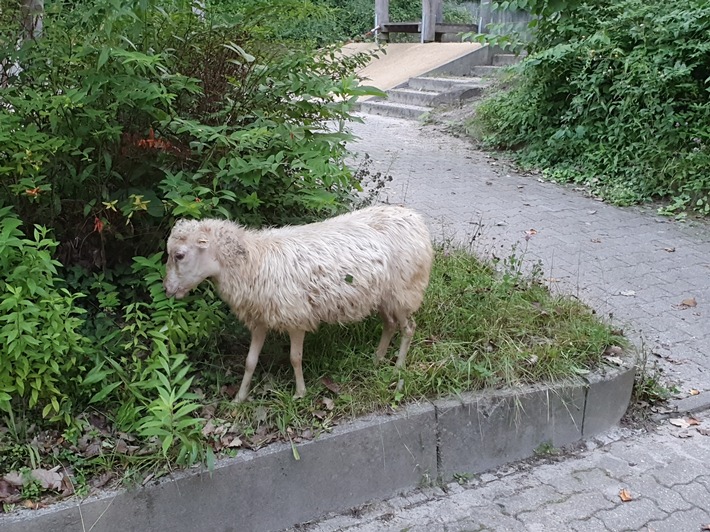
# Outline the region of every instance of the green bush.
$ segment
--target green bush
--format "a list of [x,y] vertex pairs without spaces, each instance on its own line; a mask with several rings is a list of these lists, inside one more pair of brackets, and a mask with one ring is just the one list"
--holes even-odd
[[517,155],[522,164],[544,168],[552,178],[587,184],[595,193],[619,204],[627,204],[657,198],[671,198],[671,204],[667,211],[690,208],[704,214],[710,213],[710,90],[710,44],[706,38],[710,29],[710,7],[705,1],[695,0],[681,4],[658,1],[625,0],[621,2],[566,2],[564,9],[543,11],[536,20],[535,38],[529,46],[530,54],[519,67],[517,80],[510,91],[493,97],[480,107],[478,115],[489,145],[520,150]]
[[[265,0],[219,4],[202,18],[192,13],[189,0],[81,0],[47,3],[42,36],[17,46],[22,14],[15,5],[0,12],[0,56],[22,69],[6,68],[0,79],[0,211],[4,214],[0,246],[7,251],[2,258],[3,363],[0,367],[0,408],[11,416],[24,411],[41,423],[60,421],[69,424],[87,405],[104,410],[119,427],[150,440],[158,436],[164,454],[186,464],[206,455],[195,443],[196,417],[188,353],[208,351],[216,344],[226,314],[209,287],[186,301],[167,300],[162,289],[162,252],[167,231],[176,217],[230,216],[252,226],[310,220],[345,208],[360,186],[345,162],[345,142],[351,137],[345,128],[356,96],[373,91],[359,86],[355,73],[370,56],[340,57],[337,45],[316,49],[306,40],[282,40],[286,27],[321,13],[309,3]],[[23,231],[36,227],[34,237],[24,236]]]
[[71,293],[62,287],[58,274],[59,263],[51,256],[58,243],[49,237],[47,229],[40,226],[36,227],[31,238],[25,238],[20,228],[22,223],[8,207],[0,209],[0,345],[4,346],[0,366],[0,410],[12,415],[14,411],[25,412],[39,409],[44,417],[66,421],[71,419],[72,410],[82,393],[82,375],[90,363],[91,351],[88,340],[80,331],[83,311],[76,303],[81,294]]
[[22,220],[54,227],[61,243],[78,238],[84,243],[65,264],[81,261],[112,265],[152,252],[163,237],[171,215],[232,215],[254,224],[290,221],[333,209],[349,195],[355,183],[343,161],[345,133],[326,127],[330,122],[348,120],[351,98],[360,93],[353,72],[364,58],[336,59],[334,48],[317,51],[263,44],[237,30],[235,24],[207,24],[188,14],[157,9],[141,10],[142,2],[95,2],[73,8],[54,3],[46,16],[44,37],[23,47],[17,55],[24,71],[0,91],[0,99],[7,104],[0,111],[0,176],[4,185],[0,199],[14,205]]

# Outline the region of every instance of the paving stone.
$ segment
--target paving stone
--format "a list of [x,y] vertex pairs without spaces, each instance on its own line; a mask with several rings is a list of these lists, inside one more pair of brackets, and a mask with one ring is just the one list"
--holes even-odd
[[570,531],[587,532],[608,532],[608,530],[602,521],[594,517],[584,520],[578,520],[572,521],[568,523],[569,529]]
[[681,512],[676,512],[665,519],[661,521],[652,520],[648,522],[648,529],[658,532],[680,532],[701,530],[703,526],[710,524],[710,514],[698,508],[693,509]]
[[624,482],[624,488],[628,489],[634,500],[649,499],[661,510],[670,514],[677,511],[681,511],[689,509],[692,505],[677,491],[675,487],[671,488],[666,487],[658,483],[651,477],[645,475],[641,477],[627,478]]
[[552,502],[565,500],[567,497],[562,495],[550,485],[541,485],[523,490],[511,496],[499,499],[498,503],[502,510],[506,513],[520,518],[520,514],[527,512],[531,512],[543,505],[547,506]]
[[[669,357],[656,360],[667,375],[680,381],[682,389],[710,390],[710,327],[706,327],[710,304],[710,223],[680,223],[657,215],[651,206],[620,208],[593,200],[572,187],[537,181],[536,177],[517,175],[503,163],[475,150],[468,142],[407,121],[368,116],[364,124],[354,125],[358,151],[372,155],[374,170],[389,173],[394,178],[387,190],[387,199],[417,208],[425,215],[435,239],[471,244],[475,253],[485,256],[509,254],[513,246],[531,262],[539,260],[553,292],[574,295],[594,308],[601,317],[611,314],[633,339],[643,338],[646,347]],[[624,530],[666,532],[694,531],[710,519],[710,437],[676,438],[677,430],[667,424],[649,432],[630,431],[597,435],[587,449],[554,463],[536,463],[519,472],[502,475],[495,471],[482,474],[478,483],[448,490],[449,494],[425,490],[402,497],[414,501],[411,507],[374,506],[361,520],[340,521],[342,528],[334,527],[339,515],[311,525],[312,532],[349,531],[471,532],[484,530],[512,532],[563,531],[603,532]],[[692,295],[699,306],[681,311],[673,306]],[[627,486],[636,500],[622,504],[618,492]],[[705,427],[710,427],[708,412],[696,414]],[[539,233],[526,242],[525,231],[534,227]],[[635,297],[619,295],[623,290],[635,290]]]
[[708,489],[709,481],[710,477],[700,477],[694,482],[689,484],[674,486],[673,490],[681,496],[688,503],[701,509],[710,509],[710,492]]
[[640,530],[650,521],[662,520],[668,515],[657,507],[653,502],[647,499],[635,500],[625,503],[619,503],[615,508],[608,510],[604,510],[596,513],[594,516],[602,521],[609,531],[614,532],[618,532],[630,530],[636,531]]
[[688,460],[674,460],[662,467],[656,468],[651,471],[651,475],[658,483],[668,487],[672,487],[676,485],[684,485],[688,484],[699,477],[703,472],[701,468],[701,463],[693,459]]
[[463,519],[458,520],[452,530],[461,531],[471,531],[476,530],[522,532],[526,530],[524,524],[512,517],[505,515],[494,508],[485,507],[483,508],[476,508],[470,511],[470,515]]
[[549,531],[560,524],[578,520],[584,520],[589,519],[602,510],[614,508],[615,504],[600,493],[595,491],[585,491],[557,500],[551,498],[544,504],[539,504],[537,510],[526,513],[516,514],[516,518],[525,523],[542,523]]

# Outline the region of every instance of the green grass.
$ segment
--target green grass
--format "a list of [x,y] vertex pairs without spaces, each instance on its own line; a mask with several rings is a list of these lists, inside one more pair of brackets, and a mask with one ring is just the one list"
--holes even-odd
[[[381,323],[376,317],[348,326],[325,326],[305,338],[303,365],[308,396],[294,401],[295,382],[288,355],[288,336],[272,334],[265,345],[247,403],[236,405],[231,402],[241,381],[250,335],[235,319],[228,320],[228,334],[223,333],[217,351],[190,354],[196,373],[192,388],[204,406],[196,412],[209,423],[201,433],[218,455],[232,455],[241,448],[257,448],[279,440],[297,444],[362,414],[391,411],[424,399],[456,395],[473,390],[521,387],[527,384],[559,381],[577,377],[603,364],[603,352],[608,345],[623,345],[624,340],[575,298],[554,296],[540,282],[539,268],[524,276],[522,259],[514,254],[494,267],[460,250],[438,250],[425,302],[416,316],[418,326],[404,370],[393,367],[399,342],[396,336],[385,363],[376,366],[373,355],[381,333]],[[28,420],[6,420],[7,431],[0,430],[0,479],[5,472],[62,466],[72,470],[76,493],[86,494],[93,485],[103,485],[110,474],[113,483],[140,484],[147,475],[163,475],[174,466],[159,450],[159,442],[147,442],[115,430],[109,413],[88,410],[71,430],[37,432]],[[4,510],[10,512],[23,492],[11,499],[0,497]],[[103,449],[98,455],[90,452],[91,447]]]
[[[233,405],[229,401],[241,379],[246,339],[235,339],[239,354],[214,356],[203,374],[219,376],[211,389],[223,391],[215,412],[218,418],[234,422],[248,442],[252,434],[278,433],[296,435],[326,430],[344,418],[391,409],[406,403],[488,388],[514,388],[527,384],[558,381],[577,377],[602,364],[605,347],[624,342],[587,307],[574,298],[554,296],[534,277],[526,277],[520,273],[519,260],[508,260],[502,273],[463,251],[439,251],[436,256],[430,284],[424,304],[416,316],[417,331],[408,354],[406,368],[399,370],[393,365],[399,342],[396,336],[386,362],[378,367],[374,363],[374,353],[381,331],[380,320],[374,317],[361,323],[347,326],[324,326],[306,337],[303,361],[307,395],[303,400],[293,400],[294,380],[288,357],[288,337],[281,335],[272,336],[265,347],[252,386],[250,400],[245,404]],[[225,383],[224,374],[229,374],[231,382]],[[326,386],[324,380],[335,384]]]

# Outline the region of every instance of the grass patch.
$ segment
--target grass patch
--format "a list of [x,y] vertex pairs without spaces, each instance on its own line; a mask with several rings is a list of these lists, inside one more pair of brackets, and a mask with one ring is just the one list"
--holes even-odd
[[[441,250],[437,252],[427,297],[416,317],[418,327],[404,370],[394,368],[398,338],[392,344],[387,362],[376,367],[373,356],[382,328],[377,317],[349,326],[324,326],[306,338],[303,366],[308,393],[303,400],[294,400],[295,383],[288,356],[289,342],[285,335],[271,335],[265,346],[252,385],[250,401],[236,406],[230,402],[241,380],[249,335],[230,319],[231,334],[224,336],[218,351],[192,356],[197,372],[192,388],[203,405],[197,414],[206,420],[201,434],[218,455],[230,455],[242,448],[257,448],[277,440],[291,441],[294,445],[331,429],[334,425],[363,414],[397,409],[403,404],[485,388],[513,388],[532,383],[554,382],[578,376],[602,365],[604,348],[624,341],[588,308],[573,298],[552,295],[537,277],[521,274],[520,258],[510,258],[501,264],[501,271],[460,250]],[[0,479],[4,473],[27,468],[70,467],[77,482],[76,491],[88,491],[98,478],[137,482],[149,474],[164,474],[170,467],[158,450],[158,444],[136,443],[129,434],[121,434],[111,429],[111,421],[99,412],[88,412],[83,420],[83,429],[60,434],[34,433],[29,427],[15,427],[0,433]]]
[[[257,374],[249,404],[236,406],[221,404],[218,413],[233,417],[247,429],[255,430],[266,421],[276,428],[289,426],[293,429],[313,428],[314,411],[323,410],[323,399],[328,398],[334,402],[325,419],[330,420],[385,410],[403,403],[486,388],[513,388],[532,383],[554,382],[578,376],[602,364],[605,347],[623,341],[587,307],[573,298],[554,296],[534,278],[526,278],[516,270],[499,273],[493,267],[462,251],[439,251],[436,256],[427,297],[416,317],[418,328],[408,356],[406,368],[398,371],[392,364],[398,344],[396,337],[389,351],[389,363],[376,367],[372,358],[381,330],[379,319],[374,317],[358,324],[347,326],[324,326],[307,337],[304,349],[304,372],[308,393],[304,401],[293,401],[290,397],[294,390],[293,374],[288,359],[288,337],[274,337],[262,353],[262,368]],[[233,386],[239,385],[241,369],[234,371]],[[223,357],[224,370],[229,371],[229,365]]]

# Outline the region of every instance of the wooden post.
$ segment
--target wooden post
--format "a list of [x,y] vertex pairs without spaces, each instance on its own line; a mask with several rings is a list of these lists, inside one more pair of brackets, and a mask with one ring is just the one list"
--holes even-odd
[[480,4],[479,13],[479,24],[478,33],[489,33],[487,27],[491,22],[491,10],[492,12],[491,0],[481,0]]
[[437,4],[442,0],[422,0],[422,10],[421,33],[421,43],[432,42],[435,40],[435,28]]
[[[376,40],[384,28],[385,24],[389,23],[389,0],[375,0],[375,28],[379,27],[380,29],[375,32]],[[387,32],[383,33],[385,40],[389,41],[389,36]]]

